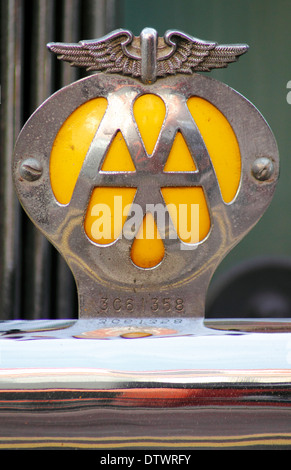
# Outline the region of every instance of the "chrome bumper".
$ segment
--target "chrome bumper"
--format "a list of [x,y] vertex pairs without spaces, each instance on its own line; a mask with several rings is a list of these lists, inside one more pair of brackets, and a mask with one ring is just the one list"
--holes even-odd
[[[0,449],[177,449],[204,449],[291,448],[291,322],[212,321],[177,319],[100,320],[9,322],[0,322]],[[134,330],[145,337],[130,339]]]

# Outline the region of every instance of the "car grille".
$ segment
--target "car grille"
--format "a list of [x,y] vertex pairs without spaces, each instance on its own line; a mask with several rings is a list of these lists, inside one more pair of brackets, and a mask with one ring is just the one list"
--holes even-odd
[[24,123],[39,105],[56,90],[81,77],[82,72],[59,62],[46,48],[46,44],[51,41],[72,42],[100,37],[116,28],[119,2],[114,0],[37,0],[28,2],[24,0],[6,0],[1,2],[1,139],[0,208],[1,212],[0,231],[0,320],[16,319],[75,318],[77,314],[77,303],[75,283],[70,271],[60,255],[34,227],[20,206],[16,197],[11,176],[11,159],[16,138]]

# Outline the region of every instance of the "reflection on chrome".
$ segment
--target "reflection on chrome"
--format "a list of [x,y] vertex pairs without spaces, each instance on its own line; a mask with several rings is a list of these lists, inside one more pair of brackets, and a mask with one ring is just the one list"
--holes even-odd
[[148,319],[131,319],[121,322],[103,319],[93,320],[42,322],[3,322],[0,326],[0,435],[0,448],[24,449],[28,448],[121,449],[264,448],[291,447],[290,421],[291,415],[291,358],[290,323],[277,321],[259,322],[236,322],[169,319],[157,319],[151,323]]

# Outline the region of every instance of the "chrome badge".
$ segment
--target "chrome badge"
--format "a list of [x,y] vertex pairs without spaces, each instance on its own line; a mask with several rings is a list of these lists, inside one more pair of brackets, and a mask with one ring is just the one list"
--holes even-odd
[[100,39],[72,44],[51,43],[47,47],[61,59],[96,72],[58,91],[42,104],[25,125],[17,141],[14,155],[13,172],[18,197],[27,213],[38,228],[63,255],[74,274],[78,290],[80,318],[116,317],[203,317],[207,289],[214,271],[225,256],[253,227],[270,204],[279,174],[279,160],[276,142],[269,127],[259,112],[248,100],[226,85],[199,73],[226,66],[248,50],[247,45],[222,45],[197,39],[177,31],[169,31],[160,39],[155,30],[146,27],[138,38],[125,30],[118,30]]

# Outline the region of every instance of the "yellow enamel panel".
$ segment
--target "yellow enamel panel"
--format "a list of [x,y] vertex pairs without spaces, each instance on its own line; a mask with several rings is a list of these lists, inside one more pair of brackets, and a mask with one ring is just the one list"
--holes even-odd
[[134,199],[136,191],[136,188],[102,187],[98,187],[93,190],[86,214],[84,225],[85,231],[89,239],[98,244],[105,245],[112,243],[121,235],[123,227]]
[[110,172],[114,171],[119,172],[126,171],[133,172],[135,171],[135,167],[133,163],[132,159],[125,141],[121,132],[119,131],[111,144],[101,169],[104,171]]
[[135,101],[133,109],[134,117],[143,141],[148,156],[152,154],[160,133],[166,114],[166,108],[162,99],[156,95],[150,94],[146,94],[141,96]]
[[163,242],[161,238],[155,222],[153,217],[151,213],[147,213],[143,220],[143,222],[134,241],[132,245],[131,256],[132,262],[137,266],[141,268],[147,269],[152,268],[156,266],[161,262],[164,257],[165,251]]
[[164,169],[164,172],[179,172],[195,171],[196,167],[188,147],[182,134],[178,132],[174,140],[174,142]]
[[69,117],[62,126],[57,135],[53,145],[50,161],[50,174],[52,190],[58,202],[62,204],[69,204],[82,166],[85,158],[93,139],[107,108],[107,100],[101,97],[89,101],[77,108]]
[[[180,188],[161,188],[162,194],[169,211],[173,223],[180,239],[186,243],[197,243],[203,240],[207,235],[210,229],[210,217],[204,193],[202,187],[196,187]],[[181,133],[179,131],[176,136],[170,153],[164,169],[165,172],[196,171],[196,167],[188,147]]]
[[184,243],[197,243],[203,240],[209,232],[211,223],[208,209],[203,189],[200,187],[188,187],[184,188],[161,188],[161,191],[166,204],[173,223],[179,237]]
[[225,117],[217,108],[207,101],[199,97],[191,97],[188,101],[188,106],[191,114],[201,134],[209,154],[216,173],[223,199],[226,203],[230,203],[234,198],[237,192],[239,186],[241,175],[241,159],[239,146],[234,132],[231,126]]
[[[55,140],[51,154],[50,171],[52,188],[56,198],[62,204],[69,203],[84,160],[107,107],[107,101],[103,98],[97,98],[86,103],[78,108],[64,123]],[[220,111],[207,101],[197,97],[193,97],[188,100],[188,107],[199,129],[212,161],[219,183],[224,201],[231,203],[238,189],[241,171],[240,151],[236,137],[230,125]],[[84,224],[85,231],[89,239],[100,245],[107,245],[115,241],[120,235],[136,193],[136,188],[99,187],[94,189],[88,206]],[[202,241],[209,233],[211,222],[203,187],[176,188],[161,188],[162,193],[178,235],[180,239],[186,243],[196,243]],[[147,153],[151,156],[157,142],[166,114],[165,103],[156,95],[147,94],[139,97],[134,103],[133,112]],[[135,265],[145,269],[157,266],[165,256],[165,247],[152,216],[149,212],[144,219],[137,236],[132,245],[131,258]],[[102,165],[102,171],[109,172],[136,171],[133,161],[120,130],[114,138]],[[182,132],[178,131],[163,172],[198,171]]]

